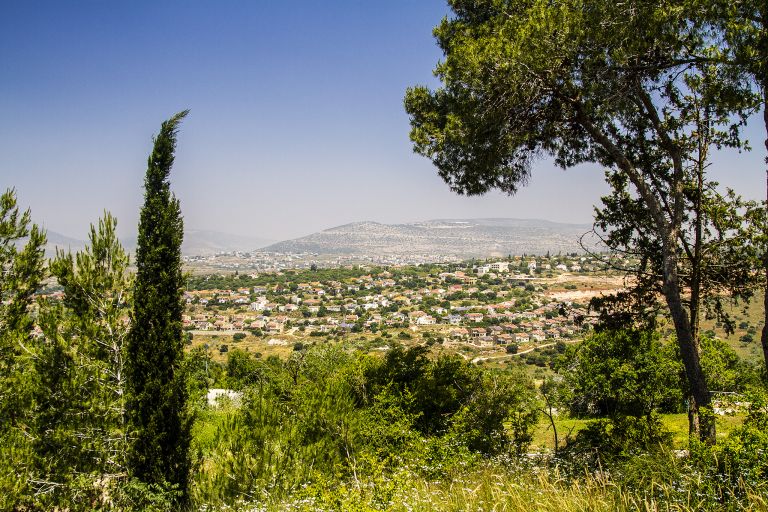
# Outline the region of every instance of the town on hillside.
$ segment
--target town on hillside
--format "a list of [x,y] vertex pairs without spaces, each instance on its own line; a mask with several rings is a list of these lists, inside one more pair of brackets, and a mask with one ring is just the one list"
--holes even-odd
[[613,293],[623,288],[623,279],[616,270],[633,263],[619,256],[572,254],[517,256],[491,260],[390,266],[354,265],[325,268],[315,266],[262,272],[191,275],[184,295],[186,310],[183,321],[190,346],[206,348],[215,359],[224,359],[229,350],[236,348],[261,354],[321,341],[342,341],[353,336],[365,342],[369,350],[386,350],[392,341],[423,340],[455,349],[477,360],[527,354],[532,363],[543,365],[543,359],[532,352],[537,348],[554,346],[563,351],[563,344],[580,339],[597,321],[588,309],[590,298]]

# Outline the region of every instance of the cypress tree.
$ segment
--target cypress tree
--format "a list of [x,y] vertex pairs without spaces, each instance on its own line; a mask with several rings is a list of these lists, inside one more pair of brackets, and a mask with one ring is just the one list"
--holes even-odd
[[149,158],[145,181],[145,200],[140,216],[136,263],[137,267],[131,330],[128,337],[126,358],[127,398],[126,409],[130,439],[128,455],[128,469],[131,476],[147,484],[175,488],[181,501],[186,500],[191,462],[189,454],[191,419],[186,406],[187,393],[181,366],[183,359],[182,310],[183,279],[181,265],[181,246],[183,235],[183,223],[178,199],[171,193],[168,178],[173,163],[178,125],[189,111],[182,111],[163,123]]

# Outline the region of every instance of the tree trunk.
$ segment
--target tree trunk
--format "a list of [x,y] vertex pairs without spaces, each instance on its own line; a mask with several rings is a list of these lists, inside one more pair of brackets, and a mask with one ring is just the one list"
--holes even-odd
[[667,303],[674,325],[681,357],[690,389],[689,422],[690,434],[697,434],[700,440],[713,445],[716,438],[715,422],[711,412],[711,397],[701,368],[699,340],[694,335],[688,314],[682,302],[677,267],[677,259],[673,234],[668,234],[665,238],[663,245],[663,294]]
[[[766,373],[768,373],[768,247],[764,247],[763,261],[764,265],[765,275],[764,308],[764,324],[761,335],[761,341],[766,369]],[[762,85],[763,99],[763,115],[766,133],[765,143],[766,153],[765,161],[766,165],[766,208],[768,211],[768,76],[763,81]],[[768,246],[768,242],[765,244]]]
[[[666,218],[660,199],[648,184],[641,173],[615,143],[604,133],[583,113],[583,109],[578,102],[573,102],[577,115],[576,120],[592,137],[597,144],[601,145],[627,175],[647,207],[662,241],[663,263],[662,274],[663,282],[662,291],[674,324],[681,357],[684,365],[691,398],[689,407],[690,435],[697,434],[701,440],[711,444],[715,444],[715,425],[710,406],[711,400],[700,362],[699,338],[692,330],[690,313],[683,304],[678,272],[677,243],[684,204],[682,200],[682,168],[679,151],[673,144],[668,145],[670,157],[675,161],[675,174],[671,195],[676,210],[670,220]],[[650,97],[641,90],[638,94],[646,100],[645,105],[651,117],[660,125]],[[663,131],[659,128],[660,137],[665,137]]]

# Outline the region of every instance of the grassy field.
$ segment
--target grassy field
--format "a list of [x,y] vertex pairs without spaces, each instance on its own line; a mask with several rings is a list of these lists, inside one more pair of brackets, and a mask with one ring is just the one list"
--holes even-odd
[[[762,291],[758,291],[752,301],[746,304],[730,305],[726,309],[732,317],[735,323],[735,332],[731,334],[726,334],[724,327],[713,320],[702,320],[702,331],[711,330],[719,337],[727,342],[737,353],[741,358],[754,363],[762,363],[763,359],[762,350],[760,344],[760,336],[764,323],[764,309],[762,299]],[[740,339],[746,335],[752,336],[752,341],[744,342]]]
[[[672,435],[673,449],[686,449],[688,445],[688,418],[686,413],[668,414],[662,415],[662,420],[665,427]],[[534,451],[539,450],[552,450],[554,446],[554,437],[551,423],[547,417],[542,417],[539,422],[534,433],[534,437],[531,447]],[[555,420],[561,446],[563,445],[567,436],[572,436],[585,427],[589,420],[563,417]],[[716,416],[717,433],[718,439],[724,438],[735,428],[741,425],[744,419],[744,414]]]

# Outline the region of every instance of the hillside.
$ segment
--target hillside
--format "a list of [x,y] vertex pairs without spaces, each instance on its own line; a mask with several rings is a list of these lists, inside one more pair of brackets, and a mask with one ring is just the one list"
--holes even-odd
[[591,226],[582,224],[566,224],[534,219],[445,219],[403,224],[386,224],[374,222],[356,222],[332,228],[303,237],[274,244],[262,249],[268,252],[371,255],[398,254],[402,255],[419,254],[453,255],[461,258],[499,256],[510,254],[543,254],[547,252],[582,252],[579,242],[581,235],[591,230]]

